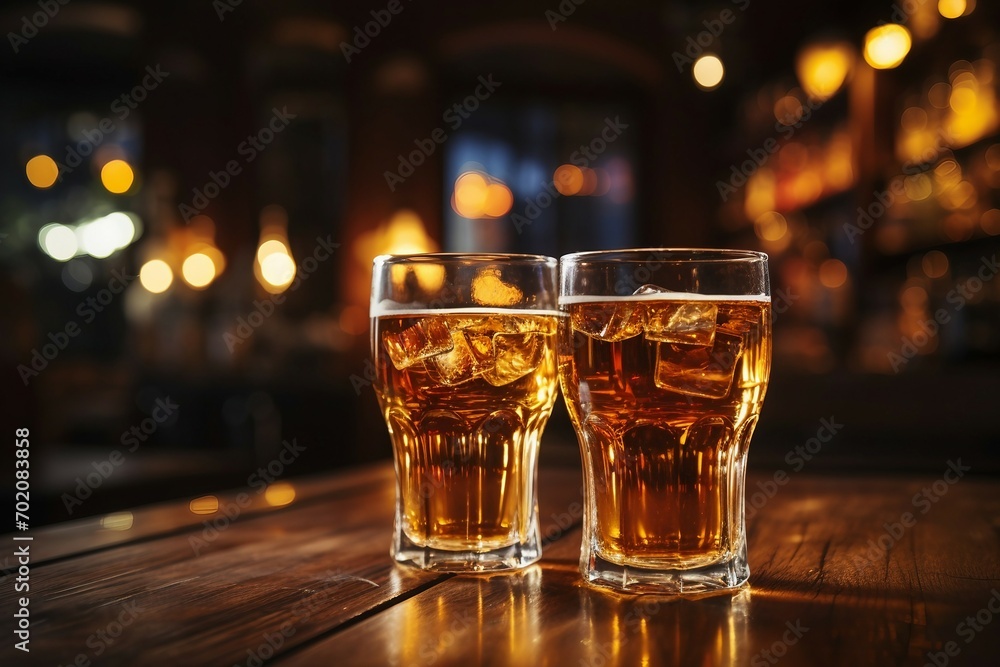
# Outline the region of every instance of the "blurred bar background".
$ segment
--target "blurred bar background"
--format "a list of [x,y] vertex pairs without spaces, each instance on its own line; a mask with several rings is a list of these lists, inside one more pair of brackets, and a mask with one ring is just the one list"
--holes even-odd
[[[292,501],[296,476],[390,458],[389,440],[369,383],[368,297],[371,261],[376,254],[445,250],[543,253],[636,246],[733,247],[765,250],[771,257],[775,347],[771,387],[750,456],[751,466],[766,471],[801,461],[810,471],[943,469],[956,456],[977,473],[999,472],[1000,270],[1000,141],[997,67],[1000,63],[999,5],[975,0],[823,3],[743,0],[687,3],[550,1],[487,5],[401,0],[368,3],[100,2],[8,3],[1,13],[7,43],[0,58],[0,266],[4,428],[31,428],[35,522],[53,522],[229,487],[281,480],[276,505]],[[572,462],[579,455],[564,407],[559,405],[545,437],[543,462]],[[791,453],[815,435],[823,418],[844,424],[843,434],[806,458]]]

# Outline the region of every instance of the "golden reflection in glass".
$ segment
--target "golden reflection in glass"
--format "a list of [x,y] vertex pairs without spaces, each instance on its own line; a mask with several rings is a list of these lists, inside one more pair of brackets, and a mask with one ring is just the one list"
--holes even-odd
[[192,513],[199,515],[207,515],[217,513],[219,506],[219,502],[217,497],[213,495],[209,495],[197,498],[190,501],[189,508]]
[[850,71],[854,61],[854,51],[848,43],[828,43],[812,45],[802,50],[797,57],[796,70],[800,84],[809,96],[820,101],[826,100],[840,89]]
[[54,159],[47,155],[41,154],[30,158],[25,166],[26,175],[30,183],[37,188],[42,189],[46,189],[52,186],[58,178],[59,174],[59,170],[57,164]]
[[126,511],[105,515],[100,520],[101,528],[106,530],[121,531],[128,531],[133,525],[134,518],[131,512]]
[[268,486],[265,491],[264,497],[266,502],[273,507],[279,507],[287,505],[293,502],[296,496],[296,492],[294,487],[291,483],[285,482],[277,482]]
[[869,65],[876,69],[889,69],[897,67],[904,60],[910,49],[912,42],[909,31],[900,24],[885,24],[869,30],[865,37],[864,52],[864,58]]

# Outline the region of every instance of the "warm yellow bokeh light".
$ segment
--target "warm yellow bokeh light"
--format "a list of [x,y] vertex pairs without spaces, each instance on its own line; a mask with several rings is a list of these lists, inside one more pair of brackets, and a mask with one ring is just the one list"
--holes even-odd
[[338,321],[341,329],[349,335],[358,336],[369,333],[369,315],[368,310],[356,305],[350,305],[345,307],[341,312]]
[[556,168],[553,177],[553,182],[554,186],[559,193],[563,195],[570,196],[577,194],[581,191],[584,183],[584,174],[580,168],[571,164],[563,164]]
[[700,57],[693,65],[692,72],[695,81],[698,86],[705,90],[710,90],[715,88],[722,82],[724,75],[724,67],[722,61],[716,56],[711,54],[707,54]]
[[270,286],[274,288],[286,288],[293,280],[296,273],[296,266],[291,256],[284,252],[272,252],[264,257],[260,262],[260,266],[261,276],[266,283],[265,287]]
[[110,192],[116,194],[121,194],[127,192],[134,182],[134,174],[130,165],[124,160],[117,159],[107,162],[101,170],[101,181],[105,188]]
[[54,159],[46,155],[42,154],[32,157],[26,164],[25,169],[27,178],[32,185],[40,189],[46,189],[52,186],[58,178],[59,173],[58,166]]
[[758,217],[754,223],[756,235],[762,240],[769,241],[777,241],[784,237],[788,230],[787,222],[784,216],[779,213],[774,211],[770,211]]
[[211,495],[192,499],[189,504],[189,508],[192,513],[201,515],[212,514],[218,511],[219,506],[219,502],[217,497]]
[[477,218],[482,216],[484,212],[489,186],[483,175],[475,172],[465,172],[456,180],[454,197],[455,209],[458,214],[467,218]]
[[960,17],[965,13],[967,6],[966,0],[938,0],[938,11],[943,18],[950,19],[954,19]]
[[819,266],[819,279],[822,285],[830,289],[834,289],[842,286],[847,281],[848,273],[846,265],[842,261],[835,259],[827,259]]
[[793,95],[785,95],[776,101],[773,110],[776,120],[784,125],[793,125],[801,119],[804,112],[804,108],[800,100]]
[[203,288],[209,285],[214,279],[216,275],[216,267],[211,257],[204,253],[198,252],[187,257],[182,264],[181,274],[185,282],[190,286],[197,289]]
[[287,505],[295,499],[296,493],[293,485],[286,482],[278,482],[267,487],[265,491],[265,500],[269,505],[277,507]]
[[802,87],[810,97],[819,100],[826,100],[839,90],[851,69],[854,58],[854,53],[850,46],[845,44],[825,44],[808,47],[799,54],[796,65],[797,74]]
[[287,246],[280,240],[274,239],[270,239],[261,243],[257,251],[257,258],[258,262],[262,261],[268,256],[275,253],[288,254]]
[[101,527],[106,530],[123,531],[130,530],[133,525],[134,517],[130,511],[119,512],[106,515],[101,518],[100,523]]
[[140,269],[139,278],[140,282],[145,289],[152,293],[157,294],[166,291],[172,283],[173,279],[173,272],[170,267],[165,261],[159,259],[155,259],[146,262]]
[[486,197],[483,208],[483,213],[488,216],[493,217],[500,217],[507,214],[511,209],[513,205],[513,197],[511,191],[507,186],[500,183],[493,183],[488,186]]
[[865,35],[864,55],[866,62],[875,69],[890,69],[898,66],[904,60],[910,49],[912,42],[909,31],[900,24],[885,24],[872,29]]

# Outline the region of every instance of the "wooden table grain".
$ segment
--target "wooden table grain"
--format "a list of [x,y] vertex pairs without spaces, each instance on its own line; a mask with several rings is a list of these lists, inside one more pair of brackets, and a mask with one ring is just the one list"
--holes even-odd
[[[485,576],[426,573],[394,565],[388,554],[393,512],[393,471],[388,464],[284,483],[280,495],[245,489],[216,494],[218,512],[196,515],[186,500],[30,531],[30,655],[15,650],[11,631],[0,650],[0,664],[7,665],[459,665],[788,665],[994,665],[1000,652],[1000,482],[980,477],[795,476],[773,487],[771,476],[750,476],[748,492],[761,491],[749,518],[750,584],[732,593],[694,598],[618,594],[585,586],[578,572],[581,515],[580,472],[574,469],[542,469],[539,483],[544,553],[543,561],[518,573]],[[16,602],[16,564],[3,560],[1,599],[8,628]]]

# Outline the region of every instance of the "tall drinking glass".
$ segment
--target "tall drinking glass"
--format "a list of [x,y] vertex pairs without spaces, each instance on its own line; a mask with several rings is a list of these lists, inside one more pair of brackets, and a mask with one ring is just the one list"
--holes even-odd
[[439,254],[377,257],[374,262],[371,309],[371,343],[376,372],[375,390],[392,440],[397,484],[395,527],[391,552],[395,560],[425,569],[452,572],[502,570],[522,567],[539,559],[541,552],[536,495],[536,469],[539,441],[557,395],[556,340],[558,321],[555,258],[529,255]]
[[744,514],[745,461],[766,389],[771,355],[771,314],[766,254],[734,250],[638,249],[570,254],[561,259],[559,308],[564,314],[560,328],[559,373],[563,392],[580,444],[584,466],[586,506],[580,567],[587,582],[626,591],[676,593],[699,592],[736,587],[748,579]]

